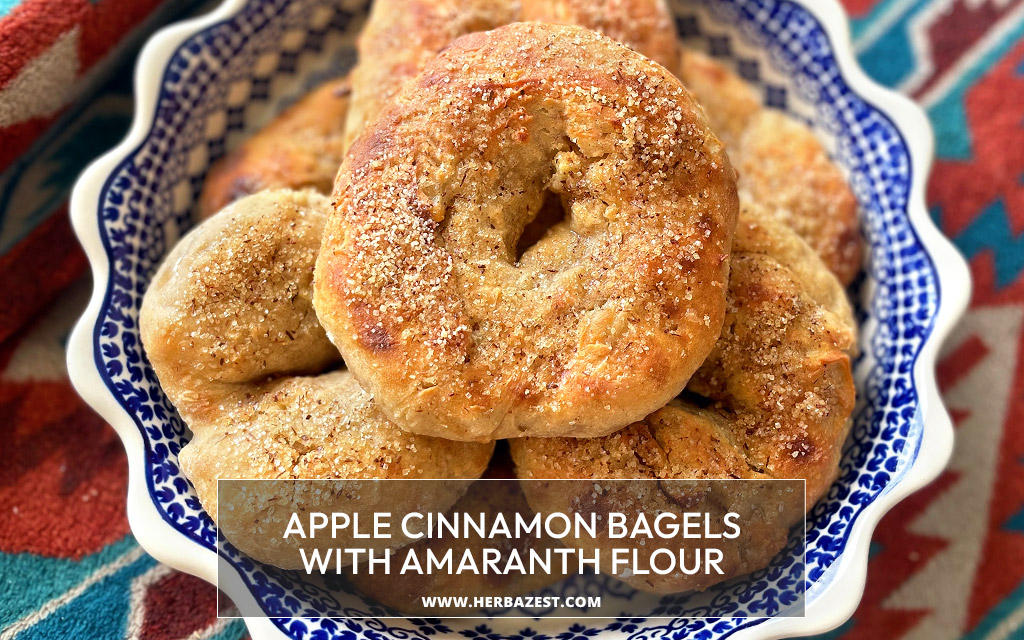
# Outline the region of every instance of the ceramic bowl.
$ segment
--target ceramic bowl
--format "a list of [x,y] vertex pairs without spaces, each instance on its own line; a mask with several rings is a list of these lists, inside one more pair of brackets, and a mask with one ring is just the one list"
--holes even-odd
[[[535,619],[497,618],[483,620],[385,619],[386,611],[350,592],[343,606],[360,619],[313,619],[324,592],[304,579],[234,556],[226,557],[222,587],[237,601],[260,608],[273,618],[246,620],[254,638],[425,638],[433,636],[575,640],[594,636],[624,638],[768,638],[824,632],[841,624],[855,609],[863,589],[872,532],[885,511],[938,475],[952,452],[951,424],[937,391],[934,370],[938,347],[966,306],[970,280],[963,260],[934,226],[925,208],[924,189],[933,152],[929,124],[918,106],[867,79],[853,57],[845,15],[835,0],[679,0],[671,2],[681,37],[732,66],[758,87],[768,107],[785,110],[810,124],[844,171],[858,198],[868,253],[864,275],[851,291],[857,305],[864,353],[855,366],[859,403],[837,482],[808,515],[806,530],[806,574],[799,573],[799,535],[770,567],[699,595],[669,597],[646,618],[565,620],[555,611],[526,612]],[[164,28],[144,48],[135,71],[135,121],[126,139],[87,169],[74,190],[71,206],[74,225],[91,263],[96,290],[69,343],[70,376],[79,392],[121,435],[129,460],[128,518],[139,543],[160,561],[213,582],[217,578],[216,530],[178,466],[176,456],[190,434],[162,391],[140,345],[137,320],[142,296],[159,262],[191,224],[197,194],[210,163],[319,80],[349,68],[354,60],[353,41],[368,8],[363,0],[227,0],[211,14]],[[614,581],[589,575],[550,588],[560,594],[587,593],[629,599],[632,593]],[[786,610],[800,596],[806,603],[803,617],[755,617]]]

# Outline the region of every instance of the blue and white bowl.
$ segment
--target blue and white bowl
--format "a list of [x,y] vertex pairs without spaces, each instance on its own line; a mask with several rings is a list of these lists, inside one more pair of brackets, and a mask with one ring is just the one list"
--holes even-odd
[[[416,640],[438,635],[493,639],[572,640],[596,636],[626,638],[772,638],[825,632],[851,616],[863,592],[871,532],[887,509],[938,475],[950,455],[954,436],[937,390],[934,371],[937,349],[966,306],[970,286],[966,264],[928,218],[923,195],[932,155],[932,137],[926,118],[913,103],[871,82],[854,61],[844,12],[834,0],[674,0],[678,29],[686,40],[725,61],[761,88],[766,105],[792,113],[811,125],[845,171],[860,203],[869,253],[865,276],[855,289],[864,353],[856,366],[859,405],[838,481],[807,517],[806,579],[792,577],[799,561],[797,540],[769,568],[694,597],[673,597],[644,618],[579,620],[558,618],[559,612],[537,612],[537,619],[385,620],[383,609],[349,593],[344,604],[359,620],[314,619],[322,593],[316,585],[238,557],[228,558],[222,586],[236,601],[279,617],[246,620],[254,638],[374,638],[384,636]],[[140,347],[137,319],[142,296],[161,259],[188,228],[198,192],[210,163],[322,78],[350,67],[354,61],[353,43],[369,0],[226,0],[211,14],[168,27],[153,37],[140,56],[135,77],[136,116],[128,138],[88,168],[74,190],[71,206],[75,229],[90,259],[96,287],[69,345],[69,366],[76,389],[120,434],[129,457],[128,517],[137,540],[158,560],[213,582],[217,577],[216,530],[177,465],[177,454],[190,435],[164,394]],[[554,592],[602,594],[608,599],[632,597],[621,585],[591,575],[553,587]],[[749,614],[759,616],[786,608],[797,595],[805,599],[804,617],[665,617]]]

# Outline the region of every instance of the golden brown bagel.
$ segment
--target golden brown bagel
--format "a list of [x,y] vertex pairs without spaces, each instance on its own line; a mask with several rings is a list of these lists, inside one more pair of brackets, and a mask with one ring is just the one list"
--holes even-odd
[[365,128],[399,93],[406,83],[417,76],[431,59],[460,36],[521,21],[550,22],[580,26],[594,30],[635,49],[676,73],[679,53],[674,25],[663,0],[437,0],[375,0],[358,43],[359,61],[353,72],[353,100],[346,122],[344,148],[348,149]]
[[[839,281],[830,276],[818,257],[786,227],[771,219],[761,220],[749,213],[742,214],[736,231],[726,319],[715,349],[687,386],[688,395],[623,430],[600,439],[530,438],[509,441],[519,477],[546,479],[636,478],[687,479],[736,478],[756,479],[779,478],[805,479],[807,507],[821,498],[835,477],[855,398],[849,354],[856,339],[849,310]],[[780,516],[765,522],[753,541],[733,553],[728,576],[623,576],[624,581],[641,590],[671,592],[698,588],[766,565],[785,542],[789,527],[800,518],[804,496],[779,496]],[[523,485],[529,504],[540,513],[586,508],[593,482],[587,482],[574,493],[555,482],[548,490],[534,483]],[[767,512],[776,506],[763,500],[749,506]],[[664,508],[655,498],[646,507]],[[704,397],[699,404],[691,399],[696,395]],[[750,501],[738,500],[732,504],[741,506]]]
[[[321,372],[341,361],[319,324],[312,308],[312,271],[330,204],[327,198],[311,191],[277,190],[246,196],[196,228],[178,243],[157,272],[142,302],[140,326],[144,349],[166,393],[194,434],[178,456],[182,471],[193,483],[204,508],[217,517],[217,478],[436,478],[475,479],[485,471],[493,444],[465,444],[408,434],[390,423],[347,371]],[[299,558],[294,547],[254,525],[260,514],[230,514],[234,521],[221,523],[231,541],[255,558],[285,567],[294,567]],[[385,497],[394,508],[447,509],[461,494],[420,492],[402,496],[393,492]]]
[[736,250],[741,243],[744,252],[769,256],[791,272],[802,289],[816,303],[830,313],[846,330],[846,336],[838,342],[848,345],[846,351],[852,355],[857,353],[857,326],[850,301],[837,277],[824,264],[812,247],[797,234],[788,229],[773,215],[763,207],[742,199],[734,246]]
[[199,201],[199,218],[205,219],[240,197],[271,188],[314,189],[322,193],[329,194],[342,159],[343,129],[349,103],[350,83],[347,76],[326,81],[278,116],[268,125],[214,164],[207,175]]
[[705,109],[712,127],[725,143],[739,175],[739,190],[744,199],[758,204],[792,228],[817,251],[831,271],[845,284],[849,284],[861,269],[862,241],[858,226],[856,199],[838,167],[831,161],[822,145],[807,126],[783,113],[763,108],[753,88],[726,67],[701,53],[688,50],[683,53],[680,66],[682,80]]
[[678,40],[672,14],[663,0],[521,0],[523,21],[533,21],[585,27],[609,37],[654,60],[673,73],[678,72],[679,50]]
[[764,108],[761,100],[751,85],[722,64],[704,54],[694,50],[683,49],[679,65],[679,77],[704,109],[712,128],[733,154],[737,148],[740,137],[752,121]]
[[519,3],[514,0],[375,0],[357,42],[358,61],[352,72],[353,96],[345,122],[344,149],[349,149],[354,141],[385,107],[393,101],[408,81],[417,76],[431,59],[460,36],[477,31],[486,31],[518,20],[520,15]]
[[[708,129],[701,110],[674,76],[628,48],[586,29],[533,23],[521,23],[462,38],[438,57],[349,151],[335,187],[335,204],[316,269],[315,302],[318,317],[360,381],[397,425],[413,432],[462,440],[482,440],[529,435],[601,436],[643,417],[676,396],[718,338],[723,315],[730,243],[737,210],[734,175],[721,145]],[[519,255],[518,240],[544,203],[546,189],[561,198],[567,217]]]

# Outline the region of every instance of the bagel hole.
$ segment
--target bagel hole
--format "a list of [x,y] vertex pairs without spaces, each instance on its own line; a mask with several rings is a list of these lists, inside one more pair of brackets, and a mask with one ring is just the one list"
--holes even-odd
[[338,359],[325,367],[321,374],[347,370],[347,366],[343,359],[339,357]]
[[547,190],[544,195],[544,200],[539,210],[532,220],[525,227],[517,242],[515,258],[517,265],[521,260],[524,254],[535,245],[554,227],[566,219],[566,213],[560,196],[552,191]]
[[697,393],[688,389],[684,389],[678,396],[678,400],[685,402],[702,409],[710,407],[714,404],[714,400],[703,395]]
[[483,478],[492,479],[515,479],[515,465],[512,459],[509,446],[507,440],[500,440],[495,443],[494,453]]

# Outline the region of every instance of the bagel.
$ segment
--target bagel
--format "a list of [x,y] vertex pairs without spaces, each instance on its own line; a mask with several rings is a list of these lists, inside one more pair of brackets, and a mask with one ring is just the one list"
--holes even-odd
[[522,20],[585,27],[607,36],[623,44],[657,62],[673,73],[677,73],[680,51],[673,17],[664,0],[521,0]]
[[518,20],[520,15],[519,4],[514,0],[374,0],[365,24],[357,41],[358,61],[352,72],[353,92],[351,103],[344,125],[344,149],[349,149],[360,134],[397,96],[408,81],[417,76],[430,60],[457,38],[468,33],[489,30]]
[[518,21],[536,21],[575,25],[594,30],[634,48],[675,73],[678,66],[678,48],[676,34],[670,13],[662,0],[488,0],[375,0],[357,44],[359,60],[353,72],[353,99],[345,124],[344,148],[348,149],[364,130],[400,92],[404,85],[417,76],[431,59],[459,37],[470,33],[489,30]]
[[[486,469],[494,445],[460,443],[409,434],[391,424],[346,370],[326,371],[340,364],[340,357],[318,323],[312,307],[312,271],[330,205],[328,198],[310,191],[264,191],[237,201],[184,237],[164,261],[144,295],[139,325],[144,349],[164,391],[194,434],[177,457],[182,471],[193,484],[204,509],[216,519],[218,511],[217,480],[227,478],[260,479],[299,479],[478,478]],[[293,569],[299,558],[295,548],[271,533],[280,525],[265,518],[274,504],[285,504],[286,496],[264,496],[253,513],[230,512],[233,521],[220,523],[227,538],[256,559]],[[410,490],[379,496],[391,509],[448,509],[462,494],[446,490],[436,493]],[[375,503],[369,497],[356,506],[371,510]],[[297,508],[328,507],[305,500]]]
[[[328,224],[316,269],[314,302],[318,317],[362,385],[398,426],[413,432],[461,441],[528,436],[602,436],[645,416],[675,397],[710,351],[722,328],[731,238],[738,209],[734,174],[721,144],[710,131],[700,109],[673,74],[626,47],[586,29],[537,23],[521,23],[461,38],[437,58],[350,150],[339,172],[334,194],[336,209]],[[562,201],[566,220],[554,224],[533,246],[523,248],[518,241],[544,204],[546,191]]]
[[[692,379],[683,397],[627,428],[609,436],[594,439],[530,438],[509,441],[519,478],[589,480],[571,485],[523,483],[530,507],[543,514],[593,508],[593,479],[644,478],[667,479],[805,479],[806,505],[811,507],[827,490],[836,474],[855,399],[849,352],[855,347],[855,329],[840,283],[830,275],[812,249],[781,223],[745,208],[737,226],[725,323],[716,348]],[[745,544],[727,554],[725,576],[680,575],[618,576],[637,589],[662,593],[704,588],[715,582],[765,566],[786,542],[788,530],[803,514],[804,496],[773,495],[755,484],[734,489],[763,495],[758,499],[733,499],[730,505],[760,517],[756,534],[744,537]],[[722,498],[698,492],[697,499],[677,500],[677,504],[722,505]],[[647,510],[669,508],[661,491],[641,500]]]
[[205,219],[240,197],[265,189],[288,188],[299,189],[310,188],[329,195],[342,157],[344,120],[347,114],[351,90],[350,79],[346,76],[326,81],[283,112],[265,127],[218,161],[209,169],[199,200],[199,218]]
[[682,55],[679,76],[705,109],[713,129],[725,143],[739,175],[738,186],[742,199],[757,203],[793,229],[810,244],[843,284],[850,284],[861,269],[863,248],[858,223],[857,202],[841,171],[829,158],[823,146],[807,126],[782,112],[764,108],[752,87],[720,63],[699,52],[687,50]]

